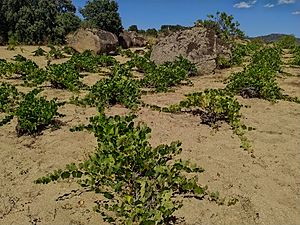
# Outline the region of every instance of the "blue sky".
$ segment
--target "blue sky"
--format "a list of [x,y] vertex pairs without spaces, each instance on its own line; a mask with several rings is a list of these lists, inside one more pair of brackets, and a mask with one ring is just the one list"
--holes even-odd
[[[122,19],[123,25],[127,29],[129,25],[136,24],[140,29],[155,28],[159,28],[164,24],[178,24],[187,26],[192,25],[198,19],[205,19],[207,14],[215,14],[216,11],[224,11],[232,15],[240,22],[242,30],[249,36],[255,36],[273,33],[280,33],[293,34],[300,38],[300,0],[218,0],[116,0],[119,4],[119,11]],[[73,0],[74,4],[79,8],[84,6],[86,0]]]

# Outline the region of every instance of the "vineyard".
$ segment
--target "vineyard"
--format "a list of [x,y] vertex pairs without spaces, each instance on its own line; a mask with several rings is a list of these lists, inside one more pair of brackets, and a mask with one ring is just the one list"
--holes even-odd
[[11,50],[0,46],[0,156],[2,160],[0,167],[0,224],[68,224],[72,225],[99,224],[153,225],[160,224],[295,224],[300,219],[299,196],[300,161],[298,149],[300,145],[300,51],[299,46],[287,49],[279,45],[266,45],[251,41],[234,45],[231,59],[217,58],[218,69],[214,74],[199,76],[195,65],[180,55],[175,61],[157,65],[150,60],[149,49],[120,50],[116,56],[96,55],[89,51],[78,53],[71,48],[55,46],[19,46]]

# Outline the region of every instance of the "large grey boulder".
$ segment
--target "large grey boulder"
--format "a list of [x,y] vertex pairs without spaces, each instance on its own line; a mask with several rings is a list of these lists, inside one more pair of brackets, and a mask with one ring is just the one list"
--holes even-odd
[[97,54],[115,52],[118,45],[118,39],[116,35],[110,32],[94,29],[82,29],[82,28],[73,33],[74,34],[69,34],[66,39],[67,43],[67,45],[73,48],[77,51],[82,53],[86,50],[90,50]]
[[132,47],[145,47],[147,44],[147,40],[143,37],[137,33],[133,31],[123,31],[119,36],[119,42],[122,47],[126,49]]
[[168,61],[174,61],[178,56],[182,56],[188,59],[195,64],[197,68],[198,74],[207,74],[211,73],[217,68],[216,60],[222,53],[222,57],[226,58],[230,57],[230,52],[226,46],[219,40],[214,30],[209,30],[203,27],[198,27],[194,27],[190,29],[185,30],[176,32],[171,34],[170,35],[159,40],[157,44],[153,47],[151,55],[151,60],[158,64],[162,64]]

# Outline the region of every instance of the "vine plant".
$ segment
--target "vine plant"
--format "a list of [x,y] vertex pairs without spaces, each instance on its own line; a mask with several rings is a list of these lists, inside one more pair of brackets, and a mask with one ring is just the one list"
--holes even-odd
[[254,128],[246,126],[241,120],[242,115],[240,114],[240,110],[242,106],[234,97],[227,95],[224,90],[216,89],[207,89],[203,92],[197,92],[190,94],[186,95],[186,99],[182,101],[177,104],[171,105],[168,107],[161,107],[148,105],[148,107],[161,111],[171,113],[181,113],[179,112],[191,113],[195,115],[199,115],[201,119],[201,123],[206,124],[213,127],[217,127],[217,123],[220,121],[224,121],[228,123],[232,128],[234,133],[240,138],[241,142],[241,148],[250,152],[252,152],[251,146],[250,142],[245,135],[247,130],[253,130]]
[[[56,117],[60,117],[64,115],[58,113],[58,107],[64,103],[57,103],[56,98],[48,102],[44,97],[40,97],[36,96],[42,91],[38,89],[34,89],[34,90],[25,95],[24,96],[17,107],[12,102],[8,95],[0,98],[0,103],[2,110],[6,115],[0,123],[0,127],[8,123],[16,116],[18,123],[16,129],[18,136],[25,135],[33,135],[39,133],[49,125],[54,124]],[[15,92],[11,92],[14,97],[19,97],[18,93],[13,87],[6,86],[6,90],[12,90]]]
[[82,99],[76,98],[71,101],[76,104],[82,105],[86,105],[95,106],[99,108],[102,108],[106,106],[112,106],[116,104],[121,104],[128,108],[135,109],[139,101],[141,95],[139,81],[132,79],[132,75],[128,69],[123,66],[116,65],[112,70],[109,77],[105,79],[99,81],[91,87],[89,93]]
[[282,90],[279,86],[276,80],[278,72],[280,72],[282,63],[281,58],[281,53],[280,49],[272,48],[264,48],[253,55],[252,62],[241,72],[235,73],[230,77],[225,89],[228,95],[240,95],[245,98],[260,98],[265,99],[269,101],[284,100],[300,103],[299,98],[291,97],[282,93]]
[[[67,179],[74,178],[84,187],[88,188],[103,196],[105,200],[97,200],[95,209],[103,216],[104,220],[113,224],[123,224],[127,225],[140,224],[173,224],[175,221],[174,211],[182,206],[182,202],[177,199],[176,196],[186,193],[202,198],[206,195],[206,187],[201,187],[197,182],[197,178],[196,174],[204,171],[203,169],[191,164],[189,161],[177,160],[173,158],[182,151],[180,142],[174,142],[169,145],[160,145],[156,147],[152,147],[149,142],[149,136],[151,129],[145,125],[139,124],[136,126],[133,120],[136,117],[132,115],[122,117],[118,116],[108,117],[101,112],[98,116],[90,118],[90,124],[86,126],[82,125],[73,129],[73,131],[80,131],[85,129],[93,133],[97,139],[98,143],[95,153],[90,155],[89,159],[77,165],[73,163],[66,166],[66,170],[57,170],[47,175],[36,180],[36,183],[40,183],[44,184],[61,179]],[[191,173],[195,175],[187,177],[184,173]]]

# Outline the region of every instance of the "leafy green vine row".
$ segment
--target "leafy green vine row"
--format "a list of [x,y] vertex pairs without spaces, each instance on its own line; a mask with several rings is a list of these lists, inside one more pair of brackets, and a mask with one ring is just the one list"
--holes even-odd
[[[132,115],[121,117],[120,116],[108,117],[102,113],[97,116],[90,118],[90,124],[86,126],[83,125],[75,128],[71,131],[80,131],[85,129],[93,133],[97,139],[98,145],[95,152],[85,161],[77,165],[73,163],[66,166],[66,170],[58,170],[36,180],[36,183],[40,183],[44,184],[61,179],[68,179],[73,178],[77,180],[81,186],[86,187],[103,196],[104,200],[97,200],[96,211],[100,212],[105,221],[115,224],[169,224],[175,221],[175,217],[173,213],[182,206],[182,202],[176,197],[182,194],[194,195],[195,197],[202,198],[206,195],[206,187],[202,187],[198,184],[196,174],[204,171],[203,169],[191,164],[189,161],[177,160],[173,158],[182,151],[180,142],[174,142],[169,145],[160,145],[156,147],[152,147],[148,141],[151,129],[145,125],[140,124],[136,125],[132,120],[136,117]],[[187,177],[184,173],[190,173],[195,175]]]

